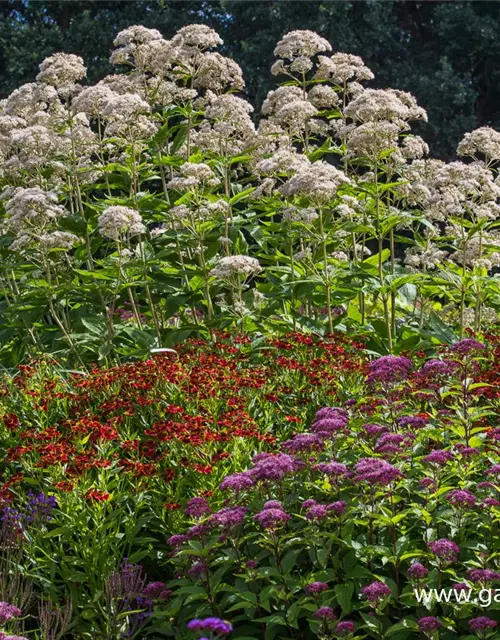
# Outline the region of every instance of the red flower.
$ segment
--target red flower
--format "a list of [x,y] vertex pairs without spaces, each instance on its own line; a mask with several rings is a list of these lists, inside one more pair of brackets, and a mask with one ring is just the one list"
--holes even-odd
[[165,510],[175,510],[180,508],[181,506],[180,504],[176,503],[167,503],[169,502],[163,504],[163,506]]
[[55,482],[54,486],[61,491],[65,492],[69,492],[73,491],[74,488],[72,483],[68,481],[60,481],[56,483]]
[[210,474],[214,468],[210,465],[206,465],[196,464],[192,466],[194,470],[202,474]]
[[19,424],[19,420],[16,414],[5,414],[7,415],[3,416],[3,420],[5,427],[12,431],[13,431],[17,428]]
[[102,492],[98,490],[89,490],[85,495],[85,499],[89,501],[94,500],[94,501],[103,502],[109,500],[111,496],[108,492]]

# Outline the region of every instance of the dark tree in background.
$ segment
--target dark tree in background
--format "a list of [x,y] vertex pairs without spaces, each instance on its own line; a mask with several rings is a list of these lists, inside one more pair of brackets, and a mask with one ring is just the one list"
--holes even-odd
[[236,1],[118,0],[114,1],[62,0],[54,1],[0,0],[0,93],[2,98],[22,83],[33,81],[39,64],[45,57],[57,51],[76,53],[83,57],[90,71],[89,81],[94,82],[113,70],[107,61],[113,38],[122,29],[135,23],[159,29],[167,39],[180,27],[193,22],[203,22],[215,28],[225,41],[224,53],[234,58],[243,68],[247,84],[247,96],[255,104],[260,104],[265,95],[277,82],[269,72],[275,44],[285,32],[295,29],[311,29],[326,37],[336,50],[360,54],[376,75],[373,86],[398,88],[412,92],[429,114],[429,124],[421,126],[419,131],[429,143],[434,154],[447,158],[453,157],[456,146],[465,132],[481,125],[500,127],[500,9],[500,3],[480,0],[471,2],[450,0],[438,2],[372,0],[360,1],[340,0],[327,2],[270,0]]

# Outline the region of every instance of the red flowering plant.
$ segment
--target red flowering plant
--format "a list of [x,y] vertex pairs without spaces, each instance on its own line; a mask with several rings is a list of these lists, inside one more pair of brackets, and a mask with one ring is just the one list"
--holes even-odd
[[[230,336],[219,334],[213,346],[196,339],[179,348],[176,358],[170,354],[155,356],[148,361],[93,371],[88,375],[61,372],[45,361],[21,368],[15,378],[4,380],[0,395],[3,452],[2,471],[2,496],[4,509],[18,511],[25,570],[57,603],[72,599],[75,629],[82,633],[92,627],[104,635],[107,624],[105,610],[90,623],[95,600],[103,591],[107,577],[116,572],[125,556],[134,564],[145,560],[152,578],[163,578],[158,561],[167,552],[166,539],[182,523],[182,508],[189,497],[199,493],[211,497],[226,474],[245,467],[258,452],[276,449],[277,441],[291,437],[312,416],[311,404],[332,403],[345,396],[345,387],[362,386],[365,365],[357,345],[340,336],[324,339],[295,334],[262,342],[256,350],[244,337],[235,343]],[[36,523],[26,516],[26,509],[37,510]]]

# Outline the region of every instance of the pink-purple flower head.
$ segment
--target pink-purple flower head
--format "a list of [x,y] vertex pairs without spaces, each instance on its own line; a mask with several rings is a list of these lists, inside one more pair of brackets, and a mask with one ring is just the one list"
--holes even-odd
[[428,568],[427,568],[422,564],[418,562],[413,562],[408,569],[407,574],[410,579],[415,579],[419,580],[427,576],[429,572]]
[[371,604],[378,605],[380,601],[387,597],[391,595],[391,589],[384,583],[380,581],[374,581],[374,582],[366,586],[361,589],[361,593]]
[[400,453],[402,445],[409,445],[410,439],[400,434],[385,433],[376,441],[375,446],[375,452],[382,454],[391,454]]
[[450,346],[450,351],[464,357],[471,355],[477,355],[482,352],[485,348],[484,344],[473,339],[466,338]]
[[330,462],[328,463],[322,463],[315,465],[314,469],[328,476],[337,478],[342,477],[347,477],[350,473],[346,465],[338,462]]
[[331,407],[326,407],[319,410],[316,414],[311,427],[311,431],[318,435],[320,438],[325,439],[329,438],[346,428],[348,421],[348,413],[343,409]]
[[188,535],[180,534],[176,534],[172,536],[167,541],[169,545],[176,548],[177,549],[190,539]]
[[271,509],[279,509],[283,510],[283,505],[281,501],[275,500],[268,500],[270,501],[266,501],[262,507],[262,510]]
[[307,511],[309,509],[314,506],[318,504],[316,500],[312,499],[308,499],[304,501],[303,501],[301,505],[302,508]]
[[207,514],[211,512],[207,499],[202,497],[194,497],[188,501],[185,511],[186,515],[197,518],[202,517]]
[[452,505],[458,508],[473,508],[475,505],[477,500],[475,496],[468,490],[464,490],[456,489],[448,492],[446,496],[446,500]]
[[347,620],[339,622],[336,626],[335,631],[336,635],[343,637],[353,634],[355,630],[355,626],[354,622]]
[[459,449],[459,451],[460,455],[464,458],[471,458],[475,456],[480,455],[480,450],[474,447],[465,447],[465,446]]
[[500,475],[500,464],[495,464],[487,470],[486,471],[485,473],[488,475]]
[[307,511],[306,518],[311,521],[319,521],[323,520],[328,517],[329,513],[326,505],[321,504],[317,504],[310,507]]
[[354,480],[359,482],[363,481],[372,484],[386,485],[393,481],[401,479],[403,475],[400,470],[395,467],[384,460],[376,458],[362,458],[355,466],[355,476]]
[[315,421],[322,419],[340,419],[347,423],[348,417],[348,413],[345,409],[337,407],[323,407],[316,412],[314,420]]
[[332,438],[335,435],[344,431],[347,426],[340,421],[332,419],[322,419],[312,424],[311,429],[322,441]]
[[420,416],[401,416],[397,421],[400,428],[405,429],[409,428],[410,429],[417,430],[425,427],[428,421],[424,418]]
[[225,507],[212,514],[209,519],[209,520],[213,525],[221,527],[226,530],[235,528],[243,524],[247,513],[249,509],[239,506],[234,507]]
[[309,453],[316,451],[317,452],[322,451],[324,447],[323,440],[316,434],[311,434],[306,433],[295,435],[292,439],[282,443],[281,448],[286,452],[290,454]]
[[367,435],[372,437],[376,437],[388,432],[388,427],[383,425],[375,424],[366,424],[362,426],[364,430]]
[[472,583],[477,584],[484,584],[489,583],[496,582],[500,581],[500,573],[493,571],[489,569],[470,569],[467,573],[468,577]]
[[188,529],[187,534],[190,539],[201,539],[208,535],[212,532],[212,527],[211,523],[207,522],[203,522]]
[[436,617],[432,616],[427,616],[419,619],[418,624],[419,630],[424,633],[428,632],[432,632],[438,630],[442,625],[440,621]]
[[313,618],[319,619],[327,622],[335,620],[336,618],[335,614],[332,608],[327,606],[323,606],[318,608],[313,614]]
[[434,359],[426,362],[420,370],[419,373],[427,378],[432,380],[436,379],[440,380],[454,374],[457,368],[457,363],[451,361]]
[[342,500],[328,504],[327,506],[327,510],[330,514],[334,514],[336,516],[342,516],[345,512],[347,508],[346,502]]
[[1,632],[0,633],[0,640],[29,640],[29,639],[23,636],[22,637],[20,636],[6,635]]
[[282,453],[276,454],[263,454],[254,457],[254,467],[249,472],[253,479],[259,481],[271,481],[280,482],[287,475],[295,474],[302,466],[299,461],[287,454]]
[[447,462],[453,459],[453,455],[449,451],[445,450],[435,450],[423,458],[423,462],[433,464],[440,466],[444,466]]
[[6,602],[0,602],[0,624],[3,624],[14,618],[19,617],[23,612],[17,607]]
[[226,635],[232,632],[233,628],[232,624],[226,621],[216,617],[209,617],[204,619],[194,619],[188,623],[187,628],[191,631],[203,631],[201,632],[209,631],[217,635]]
[[246,471],[247,472],[242,472],[236,473],[229,475],[220,483],[219,488],[221,490],[229,490],[234,492],[239,493],[254,486],[254,481],[250,473]]
[[457,561],[460,551],[458,545],[451,540],[443,538],[433,542],[428,543],[428,546],[431,552],[438,558],[448,565]]
[[202,561],[195,562],[188,570],[187,573],[191,578],[196,579],[204,578],[208,573],[208,565]]
[[400,356],[387,355],[379,358],[370,363],[369,367],[367,380],[368,384],[380,383],[384,384],[401,382],[407,379],[410,373],[412,366],[412,362],[407,358]]
[[435,482],[431,477],[425,476],[427,477],[422,478],[419,482],[420,487],[424,488],[435,488]]
[[253,517],[256,522],[266,530],[274,530],[286,524],[292,517],[281,508],[265,508]]
[[328,584],[320,581],[314,581],[305,586],[304,589],[308,594],[313,595],[318,595],[328,589]]
[[481,506],[489,508],[498,507],[500,507],[500,500],[491,497],[489,498],[484,499]]
[[489,617],[484,616],[480,616],[469,620],[469,626],[472,631],[476,633],[493,629],[497,627],[497,622]]
[[152,608],[156,602],[162,602],[168,599],[172,593],[172,591],[166,588],[166,584],[160,581],[155,581],[147,584],[143,590],[141,596],[137,598],[137,604],[140,605],[145,604],[148,608]]

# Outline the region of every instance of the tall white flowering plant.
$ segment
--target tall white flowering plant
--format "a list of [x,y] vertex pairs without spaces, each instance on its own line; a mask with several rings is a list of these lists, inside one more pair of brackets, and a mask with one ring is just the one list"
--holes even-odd
[[409,128],[427,117],[412,95],[399,90],[369,88],[373,75],[359,56],[335,52],[322,36],[306,30],[291,31],[277,44],[271,73],[281,82],[258,109],[243,98],[244,82],[240,67],[218,51],[223,41],[209,26],[186,25],[168,40],[156,30],[134,25],[117,34],[111,58],[117,72],[89,87],[83,59],[59,52],[43,61],[35,81],[18,88],[0,106],[0,147],[2,194],[0,291],[3,311],[0,337],[4,362],[15,363],[28,354],[52,351],[83,366],[86,361],[123,358],[174,344],[185,336],[238,325],[240,331],[276,332],[297,329],[326,333],[336,329],[369,331],[379,352],[444,337],[442,317],[451,318],[458,334],[495,322],[499,302],[495,271],[499,259],[497,229],[499,190],[497,175],[500,134],[486,127],[466,135],[457,151],[464,161],[447,163],[428,158],[427,144]]

